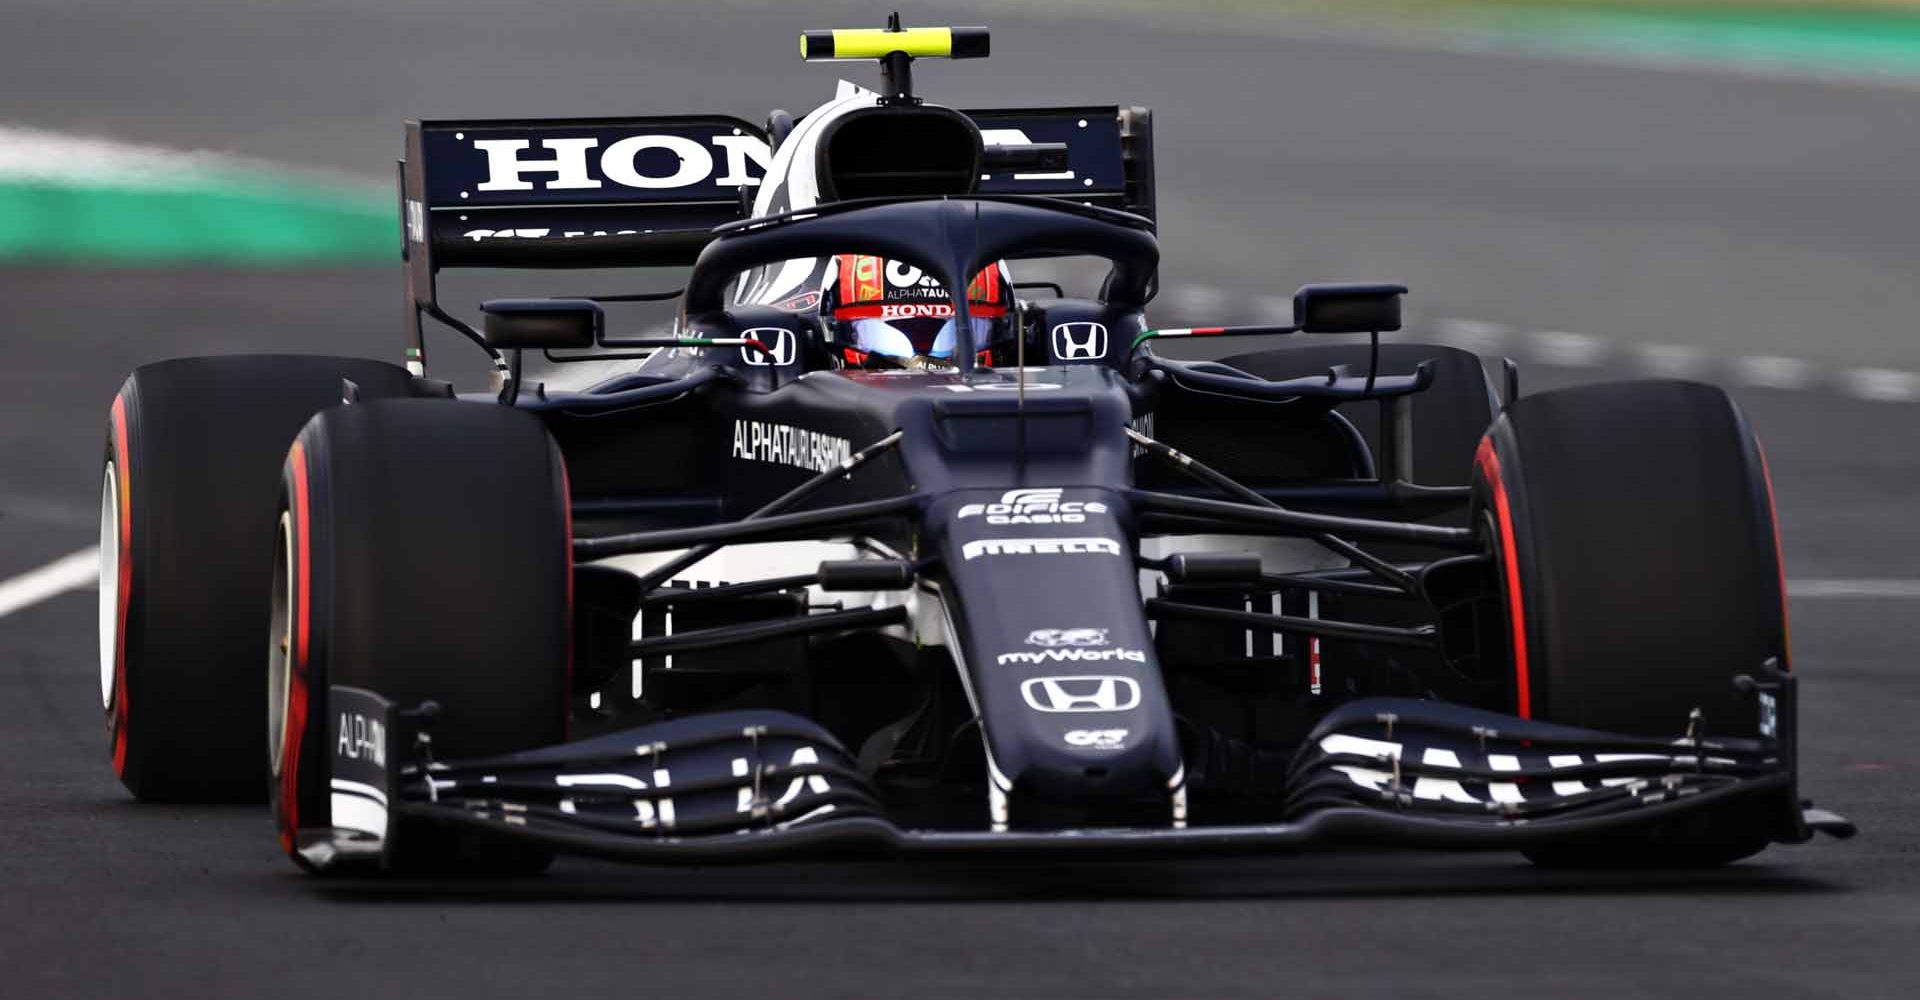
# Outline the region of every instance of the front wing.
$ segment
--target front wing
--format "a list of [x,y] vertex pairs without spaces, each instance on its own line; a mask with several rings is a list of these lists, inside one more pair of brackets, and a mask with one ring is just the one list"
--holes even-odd
[[528,752],[474,760],[435,760],[431,748],[432,708],[402,710],[369,690],[331,687],[331,826],[301,830],[298,849],[315,868],[385,863],[414,824],[471,827],[569,852],[647,863],[752,862],[818,856],[1028,855],[1109,857],[1267,852],[1340,844],[1380,844],[1447,849],[1523,849],[1655,837],[1664,825],[1729,818],[1776,842],[1803,842],[1818,829],[1844,838],[1854,832],[1847,820],[1803,804],[1797,793],[1794,678],[1769,667],[1738,682],[1753,695],[1761,720],[1759,739],[1716,738],[1696,712],[1673,739],[1634,737],[1549,724],[1436,702],[1386,698],[1356,700],[1328,714],[1296,754],[1283,785],[1270,791],[1274,822],[1225,826],[1191,825],[1171,817],[1166,827],[987,831],[905,829],[889,819],[878,792],[832,735],[805,719],[781,712],[749,711],[691,716]]

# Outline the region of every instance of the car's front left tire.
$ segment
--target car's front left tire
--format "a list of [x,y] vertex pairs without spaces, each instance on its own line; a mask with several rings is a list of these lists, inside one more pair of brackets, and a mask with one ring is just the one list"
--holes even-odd
[[[486,756],[559,743],[566,737],[571,661],[571,524],[564,461],[539,418],[504,406],[425,400],[386,400],[338,408],[318,415],[303,429],[286,456],[281,487],[279,556],[268,644],[274,811],[282,845],[296,862],[312,868],[313,859],[302,852],[301,831],[333,827],[334,789],[329,771],[328,692],[332,684],[366,689],[407,710],[432,700],[439,708],[432,725],[432,751],[440,759]],[[410,823],[394,830],[394,866],[413,873],[519,873],[545,867],[548,852]]]

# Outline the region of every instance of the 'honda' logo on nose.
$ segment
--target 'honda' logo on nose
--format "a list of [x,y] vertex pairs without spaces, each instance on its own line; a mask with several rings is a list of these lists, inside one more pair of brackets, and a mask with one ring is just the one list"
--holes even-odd
[[1059,360],[1104,360],[1108,352],[1108,335],[1106,326],[1097,322],[1072,322],[1055,325],[1051,335],[1054,357]]
[[1117,712],[1133,709],[1140,703],[1139,683],[1127,677],[1104,675],[1069,676],[1032,678],[1022,682],[1021,691],[1028,705],[1035,710],[1048,713]]
[[757,366],[785,366],[794,362],[796,351],[796,338],[792,331],[784,328],[756,328],[743,331],[742,338],[757,341],[765,350],[756,350],[752,345],[743,345],[741,349],[742,355],[747,364]]

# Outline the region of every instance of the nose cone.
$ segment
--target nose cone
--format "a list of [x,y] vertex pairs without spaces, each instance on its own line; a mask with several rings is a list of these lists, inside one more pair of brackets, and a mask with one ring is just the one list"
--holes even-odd
[[1029,487],[955,492],[933,505],[928,528],[945,556],[947,603],[969,692],[978,711],[993,767],[1014,799],[1080,806],[1129,805],[1164,797],[1181,764],[1176,731],[1139,596],[1132,539],[1125,528],[1124,501],[1116,491],[1095,488]]

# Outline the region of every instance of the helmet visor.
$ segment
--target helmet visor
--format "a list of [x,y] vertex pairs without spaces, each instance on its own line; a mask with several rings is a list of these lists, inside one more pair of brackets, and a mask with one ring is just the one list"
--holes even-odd
[[[941,320],[919,319],[890,320],[860,319],[851,321],[853,346],[863,352],[902,359],[920,356],[950,360],[956,348],[956,326],[954,318]],[[975,350],[987,348],[994,337],[996,319],[973,316],[969,321]]]

